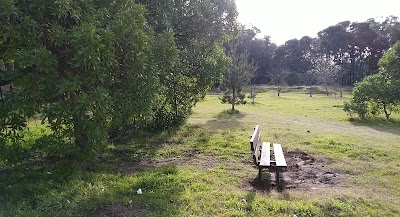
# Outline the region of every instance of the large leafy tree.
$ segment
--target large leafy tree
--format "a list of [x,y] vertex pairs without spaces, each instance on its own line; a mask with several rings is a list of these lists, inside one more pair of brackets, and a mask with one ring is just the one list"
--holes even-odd
[[168,48],[167,52],[162,52],[164,56],[163,61],[158,63],[160,86],[158,90],[157,105],[154,109],[154,119],[157,127],[166,127],[177,124],[184,120],[189,113],[192,106],[203,97],[214,82],[219,80],[228,63],[222,45],[228,35],[233,33],[237,26],[236,21],[237,12],[235,3],[231,0],[199,0],[185,1],[163,0],[137,0],[148,8],[147,16],[149,23],[155,30],[157,34],[166,36],[160,40],[172,42],[175,46]]
[[349,72],[348,74],[349,76],[345,79],[348,81],[347,84],[354,82],[354,67],[355,55],[353,51],[354,45],[354,35],[349,32],[351,21],[344,21],[329,27],[319,32],[318,34],[320,42],[319,53],[324,54],[326,58],[331,58],[339,65],[343,68],[347,68]]
[[253,80],[252,78],[252,83],[259,84],[266,84],[271,81],[271,79],[269,75],[271,73],[272,69],[272,60],[273,52],[276,47],[276,45],[269,40],[271,39],[267,36],[261,39],[257,38],[253,39],[248,47],[249,57],[250,61],[253,60],[259,67],[255,74]]
[[373,19],[369,19],[364,22],[355,22],[345,21],[329,27],[318,33],[320,41],[320,52],[325,54],[328,57],[333,58],[335,62],[343,68],[346,72],[342,78],[342,83],[351,84],[362,80],[367,75],[378,73],[378,61],[386,50],[396,41],[399,35],[400,27],[396,17],[389,17],[381,23],[377,22]]
[[380,68],[380,72],[388,76],[393,80],[397,80],[400,81],[400,41],[398,41],[380,60],[379,65]]
[[383,43],[385,48],[390,47],[390,45],[394,45],[399,39],[400,41],[400,25],[399,18],[395,16],[388,16],[382,23],[372,22],[372,23],[374,30],[378,32],[380,37],[381,37],[380,41]]
[[284,68],[290,71],[290,74],[287,78],[287,82],[289,85],[300,84],[308,71],[312,68],[312,61],[314,54],[314,39],[307,36],[300,38],[301,40],[295,39],[288,40],[285,44],[280,46],[274,51],[273,60],[273,68],[275,72],[280,71],[280,69]]
[[26,120],[36,114],[40,114],[43,120],[52,130],[50,145],[58,146],[62,144],[73,150],[93,150],[94,146],[103,145],[107,138],[107,131],[111,125],[120,125],[141,117],[149,112],[158,81],[156,67],[152,60],[152,30],[146,27],[145,11],[143,7],[129,0],[113,1],[39,1],[27,0],[21,1],[5,0],[0,3],[0,60],[7,68],[1,74],[1,83],[14,83],[14,91],[7,94],[0,104],[1,115],[0,119],[1,145],[6,146],[21,141],[22,136],[21,132],[27,125]]
[[[273,52],[276,47],[276,45],[270,41],[269,35],[263,38],[259,38],[255,37],[262,32],[256,27],[240,26],[238,37],[238,46],[237,51],[240,52],[247,50],[249,54],[249,62],[254,61],[259,67],[251,80],[251,84],[266,84],[271,81],[270,74],[272,67],[272,60]],[[225,42],[225,49],[230,49],[230,44]]]

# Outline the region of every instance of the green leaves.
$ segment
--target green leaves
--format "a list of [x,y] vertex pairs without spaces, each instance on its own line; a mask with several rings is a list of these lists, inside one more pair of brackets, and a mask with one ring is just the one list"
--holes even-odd
[[49,39],[54,45],[54,46],[58,47],[65,43],[68,39],[68,34],[67,32],[68,30],[63,29],[61,25],[57,23],[53,23],[49,29]]
[[110,6],[109,1],[99,2],[80,2],[64,1],[51,4],[42,1],[30,2],[26,4],[12,4],[22,14],[16,19],[1,18],[1,24],[6,26],[4,35],[8,38],[0,44],[2,50],[6,50],[3,60],[13,60],[14,70],[5,71],[4,78],[8,78],[16,86],[13,93],[8,93],[2,103],[2,109],[9,108],[6,112],[0,128],[1,135],[9,138],[9,129],[18,134],[26,129],[26,120],[39,113],[52,131],[47,140],[53,138],[59,146],[75,143],[78,148],[72,149],[83,153],[102,147],[107,139],[110,125],[130,122],[132,117],[140,116],[150,104],[148,98],[154,95],[155,89],[152,84],[156,83],[156,71],[150,60],[152,54],[151,43],[152,32],[145,28],[145,20],[143,16],[143,8],[131,1],[119,1]]
[[157,128],[165,128],[182,123],[190,112],[191,107],[204,96],[207,90],[211,87],[213,83],[220,79],[226,65],[226,58],[221,48],[226,35],[231,33],[235,24],[235,20],[237,13],[235,7],[234,2],[230,0],[216,1],[202,1],[198,0],[186,2],[167,0],[158,0],[154,1],[140,0],[140,2],[148,8],[147,19],[157,35],[155,41],[155,56],[160,84],[158,87],[158,94],[153,109],[154,113],[153,120],[153,125]]
[[[225,35],[234,23],[236,12],[233,1],[192,1],[187,3],[168,1],[140,1],[143,6],[129,0],[113,1],[56,1],[52,2],[27,0],[22,5],[10,0],[1,1],[0,16],[0,63],[7,66],[0,77],[2,84],[12,83],[15,87],[13,92],[7,93],[0,106],[5,115],[1,118],[0,136],[9,137],[8,128],[20,136],[25,129],[28,118],[39,116],[52,132],[40,142],[44,154],[63,156],[62,152],[76,151],[77,156],[86,154],[104,146],[107,140],[109,131],[121,129],[128,126],[139,127],[152,123],[164,128],[181,123],[188,115],[192,106],[203,97],[210,87],[222,74],[226,60],[221,48]],[[52,139],[56,145],[45,145]],[[23,137],[16,139],[23,143]]]
[[390,77],[397,80],[400,80],[400,41],[398,41],[380,60],[379,62],[380,72],[385,74]]
[[353,90],[353,100],[349,103],[345,103],[344,110],[350,114],[357,113],[359,117],[363,118],[369,114],[375,116],[379,114],[384,113],[386,118],[388,119],[393,111],[397,112],[399,107],[400,99],[400,84],[399,80],[392,80],[386,75],[382,73],[378,73],[367,77],[361,82],[356,85]]

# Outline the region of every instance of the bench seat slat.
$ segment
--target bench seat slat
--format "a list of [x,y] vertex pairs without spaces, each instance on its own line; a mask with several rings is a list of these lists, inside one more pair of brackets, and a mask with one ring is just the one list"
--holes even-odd
[[270,143],[268,142],[263,142],[261,154],[260,166],[267,167],[271,166],[270,165]]
[[276,166],[279,167],[287,167],[287,166],[282,149],[281,145],[280,144],[276,144],[274,143],[273,145],[275,158]]

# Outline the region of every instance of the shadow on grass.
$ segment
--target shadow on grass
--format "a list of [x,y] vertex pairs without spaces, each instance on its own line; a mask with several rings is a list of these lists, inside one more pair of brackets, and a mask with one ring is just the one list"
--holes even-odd
[[[275,189],[279,192],[285,194],[286,186],[285,188],[286,183],[283,175],[281,171],[279,174],[280,180],[278,184],[276,181],[276,176],[275,172],[271,172],[270,170],[263,170],[262,178],[260,181],[259,177],[254,178],[250,183],[254,190],[266,192],[269,194],[273,189]],[[275,177],[274,178],[273,182],[271,177]]]
[[208,121],[204,124],[204,128],[216,130],[219,129],[223,130],[224,129],[239,129],[243,127],[243,123],[239,120],[247,116],[246,115],[246,114],[241,112],[237,110],[234,111],[236,112],[231,112],[231,110],[225,110],[216,115],[214,119]]
[[[174,216],[179,214],[178,206],[183,188],[176,166],[164,165],[156,168],[134,169],[126,174],[118,169],[128,162],[134,166],[143,167],[147,166],[144,162],[152,160],[155,153],[160,147],[151,143],[151,138],[144,136],[134,140],[125,145],[117,145],[93,161],[84,163],[71,160],[38,160],[6,167],[0,169],[0,216],[149,216]],[[143,194],[137,194],[138,189],[142,190]]]
[[254,178],[251,182],[250,180],[250,185],[256,190],[265,192],[270,193],[274,186],[273,185],[271,179],[271,173],[267,171],[263,170],[262,177],[262,179],[261,179],[258,177]]
[[260,105],[264,105],[261,103],[257,102],[257,98],[256,97],[255,102],[250,102],[246,104],[248,105],[253,106]]
[[[176,173],[176,168],[170,166],[144,172],[141,172],[129,177],[99,172],[93,173],[75,168],[74,172],[70,173],[71,166],[64,167],[56,166],[47,166],[28,171],[22,168],[14,168],[8,171],[2,171],[0,180],[1,184],[0,191],[1,196],[0,209],[0,214],[4,216],[132,216],[155,215],[166,215],[173,216],[178,214],[177,206],[183,188]],[[140,188],[144,194],[137,194],[136,191]]]
[[[205,152],[215,131],[203,129],[197,126],[183,126],[177,131],[173,130],[157,134],[130,132],[124,137],[114,141],[114,145],[111,145],[93,161],[84,163],[70,160],[45,160],[25,163],[0,169],[0,216],[178,216],[183,197],[185,179],[175,166],[178,161],[182,162],[195,158]],[[203,158],[194,162],[195,167],[213,167],[220,162],[213,162],[213,158]],[[232,117],[221,114],[216,117],[216,121],[225,121]],[[245,114],[232,115],[238,119],[243,118]],[[142,190],[143,194],[137,194],[138,189]],[[176,155],[182,155],[181,159]],[[230,150],[228,145],[226,150]],[[223,143],[227,142],[221,139]]]
[[386,118],[382,117],[374,117],[370,118],[363,119],[357,118],[349,118],[350,123],[356,126],[362,126],[369,127],[378,131],[389,133],[397,135],[400,135],[400,119],[394,119],[392,118],[388,120]]

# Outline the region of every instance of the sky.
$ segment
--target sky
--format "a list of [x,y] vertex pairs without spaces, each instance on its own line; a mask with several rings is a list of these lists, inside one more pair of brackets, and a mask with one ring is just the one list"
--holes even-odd
[[279,45],[283,44],[288,40],[295,38],[299,39],[304,36],[317,37],[318,32],[330,26],[346,20],[360,22],[365,21],[369,18],[374,18],[377,20],[381,20],[390,15],[400,17],[400,0],[304,0],[236,0],[237,8],[239,14],[238,19],[240,23],[255,26],[261,30],[260,36],[268,35],[271,37],[271,41]]

